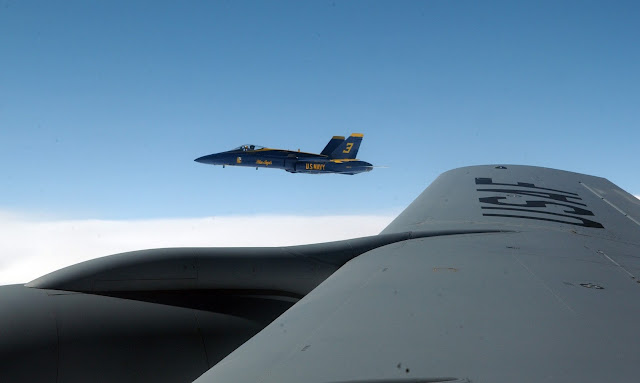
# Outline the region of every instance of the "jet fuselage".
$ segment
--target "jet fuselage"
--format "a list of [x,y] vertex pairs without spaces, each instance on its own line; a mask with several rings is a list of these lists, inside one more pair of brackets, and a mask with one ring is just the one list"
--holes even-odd
[[231,150],[199,157],[194,161],[206,164],[228,166],[239,166],[261,168],[273,168],[282,169],[292,173],[310,173],[314,174],[329,173],[347,174],[351,175],[369,171],[373,168],[372,164],[355,158],[362,136],[361,134],[352,134],[347,140],[336,135],[321,154],[267,148],[254,145],[243,145]]

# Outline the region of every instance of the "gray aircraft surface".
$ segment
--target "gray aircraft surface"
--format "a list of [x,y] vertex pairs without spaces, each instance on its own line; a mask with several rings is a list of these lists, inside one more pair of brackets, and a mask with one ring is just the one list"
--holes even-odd
[[273,248],[182,248],[147,250],[98,258],[53,272],[23,285],[0,287],[0,382],[129,382],[268,383],[551,382],[634,382],[640,375],[640,333],[635,322],[640,315],[640,201],[605,179],[553,169],[511,165],[462,167],[442,174],[379,235],[329,243]]

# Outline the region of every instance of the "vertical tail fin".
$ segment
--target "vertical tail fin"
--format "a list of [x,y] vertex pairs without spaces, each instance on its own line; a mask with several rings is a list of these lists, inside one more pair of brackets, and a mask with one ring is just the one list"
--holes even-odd
[[353,133],[339,145],[333,151],[329,156],[329,158],[336,159],[355,159],[360,146],[361,142],[363,138],[363,134],[359,133]]
[[325,147],[320,154],[329,156],[345,139],[345,137],[343,136],[333,136],[332,138]]

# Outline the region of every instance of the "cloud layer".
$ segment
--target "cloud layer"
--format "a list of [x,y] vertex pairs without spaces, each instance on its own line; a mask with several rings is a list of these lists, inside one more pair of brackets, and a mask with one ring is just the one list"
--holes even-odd
[[324,242],[378,234],[398,214],[380,215],[327,216],[231,216],[200,218],[127,221],[85,220],[35,220],[28,217],[0,211],[0,285],[27,282],[45,274],[73,264],[98,257],[123,252],[151,248],[174,247],[199,247],[282,246]]
[[141,249],[168,247],[190,247],[283,246],[331,241],[378,234],[396,215],[344,216],[246,216],[130,221],[78,220],[58,221],[36,221],[28,218],[0,212],[0,285],[27,282],[45,274],[66,266],[105,255]]

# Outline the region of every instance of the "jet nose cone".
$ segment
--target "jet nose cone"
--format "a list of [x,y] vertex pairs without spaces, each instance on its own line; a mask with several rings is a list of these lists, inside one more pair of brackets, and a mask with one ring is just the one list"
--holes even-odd
[[197,158],[193,161],[197,162],[202,163],[207,163],[206,160],[208,156],[203,156],[201,157]]
[[200,163],[216,165],[223,165],[225,164],[224,157],[221,153],[215,153],[217,154],[212,154],[200,157],[194,160],[195,161]]

